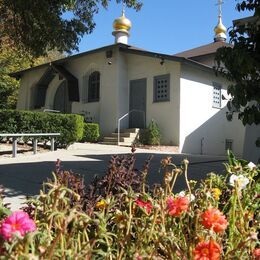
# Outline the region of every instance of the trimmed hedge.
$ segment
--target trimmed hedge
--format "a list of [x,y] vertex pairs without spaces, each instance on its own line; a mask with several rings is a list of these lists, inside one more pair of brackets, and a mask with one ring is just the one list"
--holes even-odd
[[84,119],[82,116],[73,114],[62,114],[39,112],[26,111],[12,110],[0,110],[0,132],[3,133],[61,133],[61,136],[57,138],[57,145],[60,147],[66,147],[71,144],[82,139],[83,133],[84,123]]
[[81,141],[84,142],[97,142],[100,136],[99,125],[96,123],[86,123],[85,122],[84,127],[83,137]]

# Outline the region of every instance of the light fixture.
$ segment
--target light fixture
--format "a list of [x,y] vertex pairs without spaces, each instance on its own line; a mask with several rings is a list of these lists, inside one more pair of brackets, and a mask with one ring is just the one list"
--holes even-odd
[[163,65],[165,62],[164,58],[161,58],[160,65]]

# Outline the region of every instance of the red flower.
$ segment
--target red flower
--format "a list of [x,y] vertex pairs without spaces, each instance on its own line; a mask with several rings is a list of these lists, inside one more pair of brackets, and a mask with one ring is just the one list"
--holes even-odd
[[254,259],[256,260],[260,260],[260,248],[255,248],[253,252]]
[[147,201],[147,202],[140,199],[138,199],[134,202],[141,208],[147,209],[146,210],[147,214],[151,214],[150,213],[153,207],[151,202],[149,201]]
[[220,233],[224,231],[227,227],[228,223],[225,217],[222,212],[221,212],[217,209],[213,208],[210,208],[206,210],[201,216],[202,221],[201,222],[204,227],[208,229],[214,228],[213,229],[216,233]]
[[196,248],[193,251],[194,260],[220,260],[221,248],[218,243],[211,239],[209,242],[204,242],[204,241],[197,244]]
[[170,216],[177,216],[177,217],[181,215],[182,213],[187,211],[189,206],[189,199],[185,196],[183,197],[176,197],[178,198],[169,197],[167,200],[167,206],[168,212]]
[[2,224],[0,228],[0,233],[3,237],[3,238],[7,240],[11,239],[14,234],[17,234],[23,237],[27,232],[31,232],[36,230],[36,226],[33,220],[31,219],[30,218],[28,214],[22,211],[18,211],[14,212],[2,222]]

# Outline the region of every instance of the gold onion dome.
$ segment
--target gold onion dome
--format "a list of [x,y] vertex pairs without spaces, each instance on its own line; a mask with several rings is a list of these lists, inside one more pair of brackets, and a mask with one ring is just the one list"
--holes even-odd
[[218,24],[214,29],[216,35],[219,34],[224,33],[225,34],[227,30],[225,26],[223,25],[221,17],[219,17],[219,21]]
[[121,17],[115,19],[113,25],[114,30],[117,31],[121,30],[124,31],[128,32],[131,28],[132,25],[130,20],[126,18],[124,13],[123,11],[122,16],[119,16]]

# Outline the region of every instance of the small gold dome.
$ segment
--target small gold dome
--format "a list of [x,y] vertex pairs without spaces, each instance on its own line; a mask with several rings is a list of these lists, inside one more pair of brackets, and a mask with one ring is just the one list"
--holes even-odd
[[218,24],[214,29],[216,35],[222,33],[224,33],[225,34],[227,30],[225,26],[223,24],[221,18],[219,18],[219,20]]
[[121,17],[115,19],[113,25],[114,30],[123,30],[128,31],[130,30],[132,25],[131,26],[131,21],[125,17],[124,12]]

